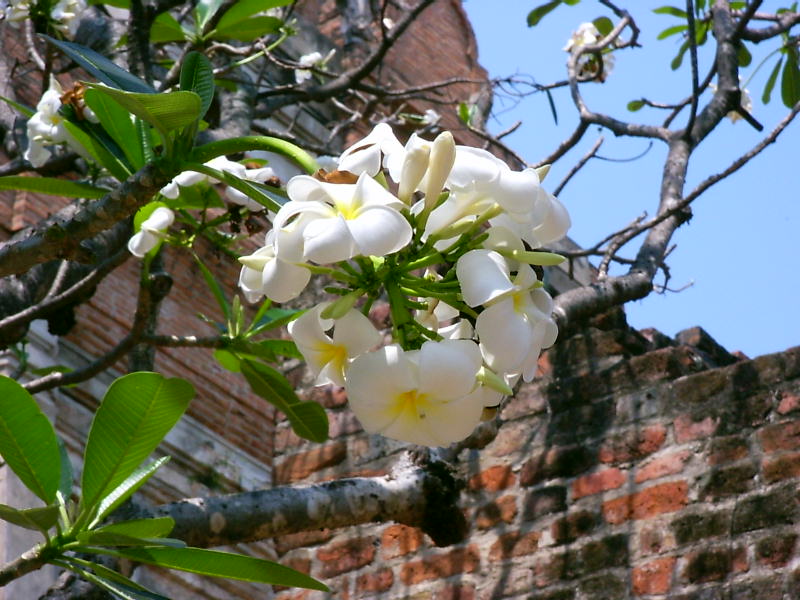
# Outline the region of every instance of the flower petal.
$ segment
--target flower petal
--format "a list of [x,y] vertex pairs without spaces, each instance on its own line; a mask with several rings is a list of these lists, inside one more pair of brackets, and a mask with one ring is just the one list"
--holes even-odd
[[507,372],[515,370],[527,354],[533,340],[533,332],[530,325],[523,315],[513,310],[513,299],[507,298],[483,310],[479,315],[476,321],[476,329],[485,359],[491,368],[500,372]]
[[482,362],[480,350],[477,344],[470,340],[458,340],[447,339],[440,341],[428,341],[423,344],[419,352],[419,388],[420,392],[433,395],[442,400],[452,400],[466,395],[472,391],[476,384],[476,376]]
[[383,206],[372,206],[363,209],[357,217],[346,222],[350,233],[361,255],[368,256],[381,256],[397,252],[409,243],[413,234],[412,228],[406,219],[398,212],[393,209]]
[[484,304],[513,289],[506,264],[502,256],[491,250],[476,249],[465,253],[458,261],[456,265],[456,274],[461,286],[462,296],[466,304],[472,307]]

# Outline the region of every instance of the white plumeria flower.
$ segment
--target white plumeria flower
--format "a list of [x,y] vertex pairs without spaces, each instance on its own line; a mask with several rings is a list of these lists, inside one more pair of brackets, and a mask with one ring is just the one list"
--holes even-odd
[[434,109],[430,108],[425,110],[421,122],[426,125],[436,125],[441,119],[441,115]]
[[87,10],[87,3],[83,0],[59,0],[52,9],[50,15],[53,20],[57,22],[55,28],[71,37],[74,37],[79,25],[78,17]]
[[174,215],[173,211],[166,207],[161,206],[156,208],[150,216],[142,222],[140,230],[129,240],[128,247],[130,253],[139,258],[142,258],[160,242],[164,233],[174,221]]
[[[179,174],[160,190],[161,195],[169,199],[177,199],[180,193],[180,187],[190,187],[205,181],[215,184],[220,182],[216,179],[194,171],[184,171]],[[228,159],[224,156],[219,156],[205,163],[205,166],[221,171],[230,173],[240,178],[245,178],[246,174],[246,168],[242,164]]]
[[394,154],[403,152],[403,145],[398,141],[389,125],[385,123],[378,123],[367,136],[352,145],[343,152],[339,159],[338,170],[347,171],[357,175],[364,173],[374,177],[382,167],[387,165],[388,157]]
[[445,340],[440,342],[428,341],[420,349],[406,352],[395,344],[361,355],[354,359],[346,373],[346,381],[350,406],[367,432],[380,434],[398,440],[426,446],[445,446],[467,437],[479,422],[484,405],[481,393],[476,393],[476,376],[481,366],[481,355],[477,345],[470,340]]
[[55,78],[51,77],[49,89],[42,96],[36,107],[36,112],[28,119],[27,126],[28,147],[24,153],[24,158],[37,168],[45,164],[51,155],[46,147],[55,144],[73,141],[66,128],[64,117],[58,113],[62,105],[61,98],[63,91],[59,83]]
[[[243,206],[252,212],[261,212],[265,207],[245,194],[234,188],[229,186],[225,191],[225,195],[228,200],[235,204]],[[277,176],[275,172],[271,167],[262,167],[255,169],[247,169],[243,178],[252,181],[263,183]]]
[[517,273],[512,280],[507,262],[496,252],[489,250],[472,250],[461,257],[456,266],[457,277],[461,285],[463,299],[470,306],[484,305],[484,309],[478,316],[475,327],[484,357],[490,368],[502,373],[521,373],[525,381],[531,381],[536,371],[538,356],[542,349],[554,344],[558,330],[552,318],[552,300],[547,292],[539,288],[535,289],[537,278],[532,268],[526,264],[519,265]]
[[280,209],[275,218],[274,227],[282,228],[299,214],[306,218],[306,223],[302,229],[304,244],[304,259],[321,264],[334,263],[357,256],[382,256],[399,251],[409,243],[413,232],[407,220],[398,211],[404,204],[368,175],[362,173],[356,184],[332,184],[319,181],[309,176],[296,176],[287,183],[287,193],[291,200]]
[[[322,67],[332,58],[335,53],[335,49],[332,49],[324,58],[321,53],[317,51],[302,55],[297,62],[304,67],[311,67],[315,66]],[[295,69],[295,80],[297,84],[301,84],[313,77],[313,72],[309,69]]]
[[[345,386],[345,374],[349,360],[380,344],[382,337],[366,316],[354,309],[349,310],[345,315],[338,319],[323,319],[320,314],[331,303],[325,302],[311,309],[289,324],[288,330],[311,370],[317,378],[316,385],[331,383],[341,387]],[[326,332],[332,328],[334,333],[330,337]]]
[[239,285],[246,299],[250,302],[257,302],[261,297],[266,296],[276,302],[285,302],[298,296],[305,288],[311,277],[310,271],[303,266],[303,242],[301,234],[301,224],[293,223],[286,227],[270,230],[266,235],[265,246],[248,256],[241,256],[238,261],[244,266],[240,272]]
[[571,225],[571,220],[568,212],[561,202],[553,195],[540,188],[540,192],[538,200],[539,208],[536,215],[539,219],[523,219],[512,213],[505,213],[491,219],[490,223],[494,226],[502,226],[513,232],[533,248],[537,248],[556,241],[564,237]]
[[594,23],[590,22],[583,22],[571,36],[563,50],[569,52],[576,48],[597,43],[602,37]]

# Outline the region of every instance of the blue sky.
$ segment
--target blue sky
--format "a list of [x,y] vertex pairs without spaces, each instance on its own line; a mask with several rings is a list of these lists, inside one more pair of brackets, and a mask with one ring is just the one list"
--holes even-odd
[[[679,293],[654,294],[627,305],[628,320],[635,328],[654,327],[669,335],[698,324],[729,350],[740,350],[752,357],[800,344],[800,243],[800,117],[777,140],[738,173],[712,187],[693,204],[694,218],[672,237],[677,247],[668,259],[672,277],[669,286],[677,288],[693,284]],[[588,247],[645,212],[654,215],[666,148],[656,141],[651,148],[641,139],[620,138],[592,129],[581,144],[554,166],[545,183],[551,191],[601,134],[605,139],[600,155],[621,160],[647,153],[635,162],[591,161],[563,190],[560,197],[571,213],[573,225],[569,235],[580,244]],[[575,7],[563,6],[547,16],[536,28],[527,28],[526,15],[543,0],[464,0],[464,5],[478,37],[480,63],[494,76],[528,74],[541,84],[564,79],[567,54],[561,49],[580,23],[611,13],[598,3],[585,0]],[[688,61],[674,73],[668,66],[680,43],[678,35],[659,42],[656,37],[660,31],[679,22],[675,18],[651,13],[666,2],[625,2],[640,27],[642,49],[617,51],[615,67],[607,83],[584,85],[585,98],[591,108],[627,120],[660,124],[664,112],[646,108],[632,114],[625,109],[628,101],[642,97],[667,103],[682,99],[691,88]],[[545,157],[572,132],[578,120],[566,88],[552,91],[559,118],[555,125],[545,94],[535,94],[518,103],[497,97],[489,129],[497,133],[520,119],[524,125],[504,140],[531,163]],[[772,57],[747,85],[753,99],[753,114],[766,128],[761,134],[743,121],[732,123],[726,119],[696,151],[688,173],[686,193],[711,174],[724,170],[732,161],[755,145],[787,112],[780,100],[779,86],[768,105],[761,104],[760,95],[776,57]],[[745,81],[776,44],[765,43],[752,48],[753,62],[741,73]],[[700,51],[700,77],[706,73],[711,60],[709,43]],[[638,246],[634,240],[621,254],[633,257]],[[766,1],[762,11],[780,9],[781,3]]]

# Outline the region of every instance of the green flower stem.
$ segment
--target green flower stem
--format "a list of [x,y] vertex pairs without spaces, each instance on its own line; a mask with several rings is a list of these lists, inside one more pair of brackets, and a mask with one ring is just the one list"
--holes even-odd
[[[282,30],[279,38],[274,42],[265,48],[250,56],[230,64],[225,71],[229,71],[247,64],[257,59],[262,56],[265,56],[285,41],[289,37],[290,33],[286,30]],[[217,30],[213,30],[203,38],[205,39],[210,39]]]
[[444,256],[438,252],[428,255],[410,262],[402,267],[402,272],[406,273],[415,270],[436,264],[445,262]]
[[286,157],[295,162],[309,174],[314,174],[319,170],[319,166],[314,158],[300,147],[287,141],[267,136],[246,136],[212,142],[195,148],[189,156],[189,160],[204,163],[218,156],[232,154],[254,150],[262,150],[276,153]]
[[309,264],[303,264],[302,266],[308,270],[313,274],[328,276],[335,280],[343,282],[351,286],[355,286],[357,282],[355,277],[333,268]]

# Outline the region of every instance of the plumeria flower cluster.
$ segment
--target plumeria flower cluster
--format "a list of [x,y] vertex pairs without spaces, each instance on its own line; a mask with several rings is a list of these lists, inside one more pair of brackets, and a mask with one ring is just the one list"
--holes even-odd
[[[582,79],[589,79],[604,82],[610,74],[614,66],[615,58],[612,52],[604,52],[597,54],[583,54],[579,59],[578,66],[578,76]],[[581,47],[598,43],[604,37],[593,22],[584,22],[572,34],[563,50],[569,52]]]
[[[85,150],[69,132],[66,125],[66,120],[60,113],[64,91],[58,81],[51,76],[48,90],[42,96],[36,107],[36,111],[27,122],[27,131],[28,145],[23,155],[36,169],[42,166],[51,158],[50,148],[56,145],[65,143],[73,150],[85,156]],[[98,119],[87,105],[82,107],[82,116],[92,122],[97,123]]]
[[[328,289],[339,298],[313,307],[293,322],[288,330],[320,383],[346,387],[350,404],[367,431],[422,445],[441,446],[466,438],[478,424],[486,407],[496,406],[520,377],[530,382],[536,371],[539,352],[554,342],[558,331],[551,315],[553,304],[532,266],[557,264],[562,258],[536,249],[562,238],[571,223],[563,205],[540,185],[546,170],[513,171],[506,163],[482,149],[456,145],[451,132],[444,132],[431,141],[414,135],[403,145],[385,123],[342,153],[335,171],[293,177],[286,185],[288,200],[274,216],[263,247],[239,260],[243,264],[239,284],[249,302],[265,296],[280,303],[294,299],[303,291],[314,273],[325,275],[337,285]],[[392,323],[390,344],[366,316],[374,300],[388,298]]]
[[0,8],[6,20],[14,26],[41,13],[43,7],[49,7],[49,14],[46,15],[53,28],[70,37],[74,37],[79,25],[79,17],[88,9],[85,0],[59,0],[52,5],[48,2],[39,2],[28,0],[8,0],[0,3]]

